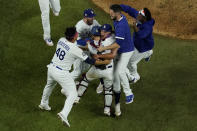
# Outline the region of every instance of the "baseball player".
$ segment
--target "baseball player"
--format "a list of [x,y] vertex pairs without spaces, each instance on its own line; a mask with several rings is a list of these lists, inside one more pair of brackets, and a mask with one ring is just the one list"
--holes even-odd
[[[112,92],[113,78],[113,61],[111,61],[111,63],[105,66],[106,65],[98,66],[92,66],[80,82],[79,86],[78,87],[78,96],[76,100],[76,103],[78,103],[80,99],[86,90],[88,86],[89,82],[95,79],[103,78],[104,84],[105,105],[104,110],[104,114],[108,116],[112,115],[111,114],[111,110],[112,98],[113,90]],[[92,35],[94,35],[93,41],[89,42],[88,44],[88,48],[92,55],[100,54],[96,49],[100,46],[107,46],[113,44],[115,41],[115,36],[110,32],[112,32],[112,28],[111,25],[107,24],[105,24],[101,27],[102,41],[100,38],[100,30],[99,32],[100,27],[97,26],[93,27],[91,31]],[[101,53],[102,54],[106,55],[113,54],[117,52],[117,50],[105,50],[105,51]],[[113,57],[109,58],[105,57],[99,59],[113,59]]]
[[114,22],[115,35],[116,41],[115,43],[109,46],[103,47],[99,47],[98,51],[99,50],[101,52],[104,50],[119,48],[118,50],[118,54],[115,60],[114,61],[115,66],[114,67],[114,80],[113,87],[115,98],[115,114],[116,116],[120,116],[121,115],[120,104],[120,96],[121,88],[120,83],[124,89],[124,93],[126,94],[126,104],[132,103],[134,98],[134,96],[130,88],[129,82],[126,73],[126,69],[131,56],[132,56],[134,48],[134,45],[131,36],[129,25],[126,18],[123,14],[121,14],[122,9],[121,9],[120,5],[115,4],[110,6],[110,14],[111,18]]
[[50,8],[52,8],[53,13],[55,16],[59,16],[60,9],[61,9],[60,5],[60,1],[58,0],[38,0],[39,2],[39,4],[41,12],[42,26],[43,26],[44,34],[43,36],[44,40],[48,46],[53,46],[53,40],[52,42],[50,33],[51,32],[50,25],[50,20],[49,16],[50,12]]
[[[85,38],[89,38],[90,37],[90,33],[91,29],[95,26],[100,26],[100,25],[94,18],[96,15],[92,9],[86,9],[85,11],[84,9],[84,13],[83,16],[85,17],[76,24],[76,29],[79,34],[78,40],[80,41],[81,39],[84,40]],[[81,74],[90,68],[90,65],[81,61],[82,60],[78,59],[74,62],[73,68],[74,67],[72,72],[71,73],[72,76],[74,80],[78,78],[80,74]],[[78,44],[79,47],[83,49],[86,45],[84,45]]]
[[133,28],[134,32],[133,37],[135,49],[134,48],[134,53],[131,58],[128,65],[129,72],[130,70],[129,78],[132,78],[132,76],[135,78],[134,83],[136,83],[140,78],[140,76],[137,71],[137,65],[141,60],[145,58],[145,61],[149,61],[150,57],[152,54],[153,53],[154,41],[152,33],[153,32],[153,28],[155,21],[151,16],[151,15],[150,11],[146,8],[143,9],[139,11],[129,6],[125,5],[121,4],[123,5],[120,5],[124,12],[128,13],[131,17],[135,18],[135,22],[133,24]]
[[70,127],[70,125],[67,119],[69,112],[70,112],[73,105],[74,101],[77,97],[77,93],[76,86],[72,77],[69,71],[75,59],[80,59],[88,63],[89,64],[97,64],[95,65],[108,64],[112,62],[109,60],[104,60],[104,61],[92,59],[87,56],[81,49],[77,47],[75,42],[78,36],[78,34],[75,27],[71,27],[66,29],[65,36],[58,41],[56,51],[50,64],[47,66],[48,68],[47,83],[43,91],[41,102],[39,106],[40,109],[51,111],[51,107],[49,105],[49,98],[51,94],[57,83],[59,83],[63,90],[64,95],[67,97],[63,108],[61,112],[58,113],[58,115],[65,124]]

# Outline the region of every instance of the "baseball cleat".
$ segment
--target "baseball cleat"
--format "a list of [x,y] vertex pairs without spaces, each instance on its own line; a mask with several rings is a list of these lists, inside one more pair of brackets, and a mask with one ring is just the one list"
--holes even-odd
[[64,125],[68,126],[69,128],[70,126],[70,125],[67,119],[65,118],[61,112],[57,114],[59,118],[60,118]]
[[47,104],[40,104],[38,107],[42,110],[50,111],[51,109],[51,107]]
[[128,104],[132,103],[134,99],[134,95],[132,94],[133,95],[126,96],[126,104]]
[[136,76],[135,74],[133,78],[132,81],[128,81],[133,84],[138,83],[136,82],[140,80],[140,78],[139,74],[136,74]]
[[97,94],[99,94],[103,92],[103,85],[100,83],[96,90]]
[[104,109],[104,113],[106,116],[110,116],[111,115],[110,108],[111,107],[105,107]]
[[74,104],[78,104],[80,100],[80,97],[78,95],[74,102]]
[[150,61],[151,56],[150,56],[146,58],[145,59],[146,62]]
[[49,46],[53,46],[54,45],[52,40],[50,39],[45,39],[46,44]]
[[121,115],[120,104],[121,103],[119,103],[115,105],[115,114],[116,116],[120,116]]
[[141,77],[135,77],[135,80],[133,82],[134,84],[137,83],[138,80],[139,82],[140,78]]
[[59,16],[59,12],[55,12],[53,11],[54,16]]
[[131,84],[134,84],[136,79],[134,78],[130,81],[129,79],[129,83]]

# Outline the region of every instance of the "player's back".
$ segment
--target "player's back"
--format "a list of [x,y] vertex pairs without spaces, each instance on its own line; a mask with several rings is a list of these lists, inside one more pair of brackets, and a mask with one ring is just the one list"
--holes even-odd
[[67,38],[60,38],[59,42],[58,40],[56,51],[54,55],[52,60],[53,64],[57,66],[63,70],[70,70],[72,65],[77,58],[79,58],[83,60],[85,60],[88,56],[84,54],[82,50],[75,45],[77,44],[72,43],[67,40],[65,39]]

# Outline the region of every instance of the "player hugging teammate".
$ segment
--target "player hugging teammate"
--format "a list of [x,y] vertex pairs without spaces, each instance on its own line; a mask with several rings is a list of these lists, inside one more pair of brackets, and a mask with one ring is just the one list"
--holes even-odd
[[[103,24],[102,26],[94,19],[95,15],[94,11],[91,9],[86,9],[84,12],[84,18],[77,23],[75,27],[66,28],[65,36],[58,41],[56,51],[52,60],[48,67],[47,83],[43,91],[41,102],[39,106],[40,109],[51,110],[49,103],[49,98],[56,84],[59,83],[62,88],[61,93],[67,97],[62,111],[57,114],[65,124],[70,127],[67,117],[74,103],[79,103],[79,102],[87,89],[90,82],[95,79],[99,79],[101,82],[97,89],[97,93],[101,93],[104,89],[104,114],[110,117],[112,113],[111,109],[113,96],[114,95],[115,110],[114,114],[117,116],[121,116],[120,100],[122,86],[125,96],[125,103],[128,104],[132,103],[134,99],[134,95],[130,87],[129,82],[135,83],[141,78],[137,72],[137,63],[144,58],[147,62],[149,59],[153,52],[154,41],[152,36],[152,32],[154,23],[154,19],[152,19],[150,11],[146,8],[140,11],[138,11],[127,5],[119,5],[115,4],[110,6],[110,16],[113,21],[114,31],[112,31],[112,26],[108,24]],[[126,18],[120,11],[124,11],[136,19],[133,25],[134,32],[132,41],[130,28]],[[82,77],[79,83],[75,81],[81,74]],[[74,69],[70,74],[70,71],[73,64]]]

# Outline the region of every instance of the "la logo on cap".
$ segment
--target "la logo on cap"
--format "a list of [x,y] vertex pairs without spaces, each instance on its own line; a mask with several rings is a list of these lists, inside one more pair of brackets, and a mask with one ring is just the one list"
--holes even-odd
[[104,25],[104,28],[106,28],[106,25]]
[[87,14],[84,15],[87,16]]
[[91,11],[92,14],[95,14],[93,13],[95,12]]

